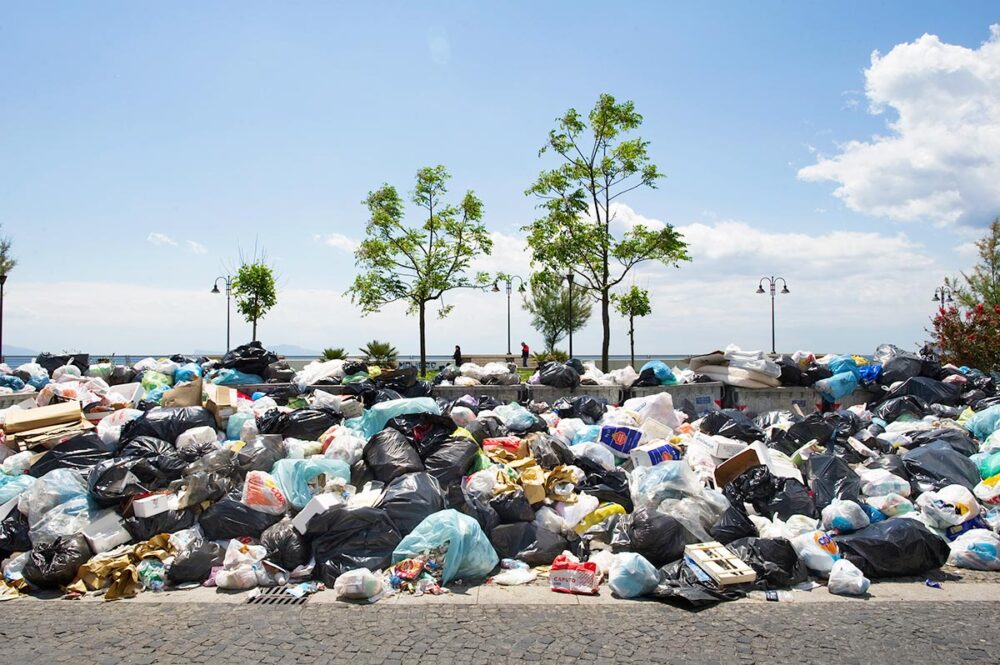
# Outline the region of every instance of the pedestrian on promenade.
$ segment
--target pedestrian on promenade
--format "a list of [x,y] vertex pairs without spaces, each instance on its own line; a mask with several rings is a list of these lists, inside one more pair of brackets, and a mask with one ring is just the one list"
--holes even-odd
[[463,361],[461,349],[459,345],[455,345],[455,350],[453,356],[456,367],[461,366]]
[[530,350],[527,344],[523,340],[521,343],[521,351],[522,367],[528,367],[528,362]]

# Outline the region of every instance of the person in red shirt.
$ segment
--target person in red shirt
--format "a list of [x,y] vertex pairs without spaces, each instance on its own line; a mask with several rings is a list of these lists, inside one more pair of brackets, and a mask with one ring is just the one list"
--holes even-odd
[[523,340],[521,343],[521,352],[522,366],[527,368],[528,364],[528,360],[530,351],[528,346]]

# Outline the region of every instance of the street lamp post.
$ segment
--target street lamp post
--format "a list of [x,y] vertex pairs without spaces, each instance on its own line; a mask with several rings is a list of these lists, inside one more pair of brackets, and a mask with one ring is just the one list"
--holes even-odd
[[571,271],[567,274],[569,297],[568,301],[569,313],[568,327],[569,349],[569,355],[570,359],[574,358],[573,353],[573,289],[575,276]]
[[216,278],[211,293],[216,294],[220,294],[219,285],[219,281],[224,279],[226,298],[226,352],[230,351],[230,302],[232,287],[232,276],[221,276]]
[[525,282],[523,278],[517,275],[503,275],[495,280],[492,287],[494,293],[499,292],[499,282],[504,281],[507,300],[507,355],[511,357],[511,310],[510,308],[513,283],[516,279],[519,283],[518,289],[519,293],[524,293],[525,289]]
[[0,275],[0,362],[2,362],[4,357],[3,350],[3,313],[4,291],[4,286],[7,280],[8,274],[4,273]]
[[766,282],[769,284],[769,288],[771,304],[771,318],[772,354],[776,354],[775,335],[775,305],[776,285],[779,280],[783,284],[780,294],[788,294],[789,292],[785,278],[770,276],[761,277],[756,294],[762,294],[766,293],[762,285]]
[[953,295],[954,291],[946,284],[935,289],[932,302],[935,302],[940,309],[944,309],[946,303],[954,303]]

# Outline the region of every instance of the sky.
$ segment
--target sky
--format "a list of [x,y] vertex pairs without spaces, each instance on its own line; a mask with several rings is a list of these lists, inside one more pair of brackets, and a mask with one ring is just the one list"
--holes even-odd
[[[278,304],[258,325],[263,343],[356,349],[372,338],[390,341],[405,355],[418,351],[417,321],[397,305],[364,317],[344,294],[356,274],[352,251],[366,231],[365,194],[386,182],[409,193],[418,167],[444,163],[451,174],[450,197],[472,188],[485,203],[484,221],[494,235],[494,254],[476,260],[474,268],[529,276],[532,267],[520,228],[540,214],[523,190],[554,160],[538,153],[557,117],[571,107],[586,112],[603,92],[634,101],[653,160],[667,176],[657,189],[624,196],[616,218],[619,231],[638,220],[675,226],[689,244],[693,260],[676,269],[644,264],[629,281],[650,290],[653,314],[637,323],[637,354],[699,353],[733,344],[752,350],[770,346],[770,302],[754,292],[761,275],[781,275],[791,291],[776,298],[778,351],[870,353],[882,341],[910,348],[926,339],[934,288],[976,262],[973,242],[1000,211],[1000,29],[996,3],[864,2],[420,2],[201,2],[5,3],[0,7],[0,222],[19,262],[6,284],[3,343],[38,350],[160,354],[224,348],[226,302],[209,288],[256,247],[263,248],[279,275]],[[454,313],[428,323],[428,352],[497,353],[507,345],[504,295],[464,291],[448,297]],[[513,344],[541,345],[515,292],[511,307]],[[599,353],[601,329],[596,315],[573,339],[577,353]],[[628,353],[626,323],[612,317],[612,353]],[[234,314],[234,345],[250,339],[249,326]]]

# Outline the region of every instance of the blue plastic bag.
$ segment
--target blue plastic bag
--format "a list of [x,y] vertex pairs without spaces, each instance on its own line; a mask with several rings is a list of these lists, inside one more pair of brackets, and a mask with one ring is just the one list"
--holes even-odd
[[242,428],[245,422],[255,420],[254,414],[241,411],[230,416],[227,423],[226,431],[227,439],[234,441],[240,439]]
[[535,422],[535,418],[533,414],[524,407],[512,401],[510,404],[501,405],[494,409],[494,413],[504,424],[508,428],[515,431],[524,431],[530,428]]
[[36,479],[30,475],[24,474],[16,476],[9,476],[5,474],[0,474],[0,504],[3,504],[31,488]]
[[876,382],[881,373],[882,367],[880,364],[872,364],[859,367],[859,378],[864,381],[871,382]]
[[288,501],[296,508],[301,509],[313,498],[314,494],[310,489],[309,482],[324,473],[328,478],[332,476],[341,478],[349,483],[351,478],[351,469],[344,461],[319,457],[306,459],[283,459],[276,461],[270,472]]
[[407,398],[376,403],[361,416],[344,422],[345,426],[362,431],[366,438],[370,438],[382,430],[388,421],[398,416],[411,414],[426,413],[441,415],[440,407],[434,399],[429,397],[420,398]]
[[857,376],[849,371],[846,371],[835,374],[831,377],[816,382],[812,387],[820,394],[824,401],[833,403],[853,393],[859,384]]
[[577,431],[572,440],[572,445],[589,442],[597,442],[600,437],[603,426],[599,425],[587,425]]
[[174,378],[176,383],[190,381],[203,376],[202,369],[197,363],[187,363],[181,366],[175,371]]
[[24,388],[24,381],[20,378],[11,374],[0,375],[0,386],[9,388],[15,392],[20,391]]
[[454,579],[478,579],[486,576],[499,564],[499,557],[476,519],[452,509],[430,514],[408,535],[398,545],[393,552],[392,559],[393,563],[409,558],[438,547],[447,542],[449,546],[445,559],[442,582],[447,583]]
[[654,590],[659,583],[659,571],[643,555],[633,552],[622,552],[615,555],[614,559],[609,572],[609,585],[613,592],[622,598],[633,598],[642,596]]
[[652,369],[655,376],[661,385],[673,385],[678,383],[676,378],[668,366],[663,362],[659,360],[653,360],[644,364],[640,370],[640,374],[648,369]]
[[238,385],[261,384],[264,383],[263,378],[257,375],[249,374],[230,368],[226,368],[219,371],[211,380],[212,384],[229,386]]
[[854,375],[855,379],[859,379],[861,375],[856,362],[851,356],[837,356],[830,361],[827,365],[828,369],[835,375],[846,372],[849,372]]
[[144,400],[158,404],[160,404],[165,393],[172,388],[168,386],[159,386],[147,392],[144,396]]
[[981,441],[987,438],[1000,427],[1000,405],[993,405],[984,410],[975,413],[966,423],[965,427],[971,434]]

